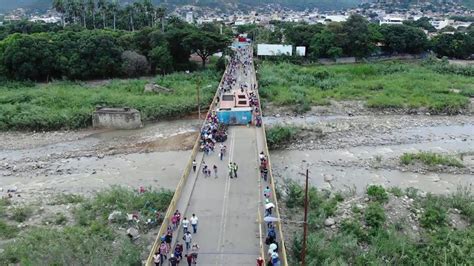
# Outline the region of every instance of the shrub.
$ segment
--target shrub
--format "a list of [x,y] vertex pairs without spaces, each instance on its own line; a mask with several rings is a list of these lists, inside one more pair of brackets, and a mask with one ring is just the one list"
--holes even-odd
[[292,140],[295,135],[297,131],[296,129],[292,127],[280,126],[275,126],[267,130],[266,135],[268,145],[270,149],[274,149],[280,147],[280,146],[285,144]]
[[80,203],[85,201],[85,199],[82,195],[72,194],[66,194],[62,193],[57,195],[56,195],[53,201],[48,204],[52,205],[56,205],[75,204]]
[[287,193],[286,200],[286,204],[288,208],[303,207],[304,205],[304,192],[302,186],[293,181],[289,181],[289,183],[287,183],[286,190],[286,195]]
[[148,73],[149,71],[149,65],[147,60],[145,56],[141,55],[134,51],[124,51],[121,56],[123,62],[122,65],[122,70],[125,76],[130,77],[136,77],[144,75]]
[[417,161],[429,166],[443,165],[461,168],[465,166],[459,161],[455,158],[430,152],[422,152],[418,153],[404,153],[400,158],[401,164],[407,165],[412,164]]
[[394,196],[399,197],[403,196],[404,194],[402,190],[403,189],[401,189],[398,187],[390,187],[388,191],[392,193]]
[[371,199],[380,203],[383,203],[388,201],[388,195],[384,188],[382,186],[378,185],[372,185],[367,188],[367,193],[368,195]]
[[384,223],[386,219],[385,213],[383,208],[380,204],[376,202],[371,202],[368,206],[365,211],[365,221],[367,225],[373,228],[377,228],[381,227]]
[[442,226],[446,224],[447,216],[446,209],[440,204],[434,203],[436,202],[426,201],[428,202],[427,204],[420,220],[420,224],[425,228],[433,229],[434,228]]
[[32,214],[33,213],[33,209],[31,207],[27,206],[18,206],[20,207],[15,207],[12,209],[12,213],[11,218],[16,221],[19,222],[23,222],[27,220]]

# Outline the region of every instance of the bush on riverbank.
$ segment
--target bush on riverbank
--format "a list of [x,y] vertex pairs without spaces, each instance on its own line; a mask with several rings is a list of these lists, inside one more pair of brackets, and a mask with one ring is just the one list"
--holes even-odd
[[26,87],[16,83],[0,86],[0,130],[44,130],[75,129],[89,127],[92,123],[91,114],[97,105],[112,107],[129,107],[139,109],[143,121],[183,116],[197,109],[196,94],[196,83],[201,80],[201,107],[207,107],[211,100],[218,84],[219,74],[214,71],[208,70],[189,74],[183,73],[176,73],[164,76],[160,76],[154,79],[159,84],[172,90],[168,93],[144,93],[144,87],[147,81],[143,80],[122,80],[112,81],[108,84],[95,87],[85,84],[60,82],[44,85],[36,85]]
[[[126,236],[125,228],[134,227],[142,234],[146,232],[142,230],[142,225],[148,218],[152,219],[156,217],[155,210],[162,214],[167,208],[173,195],[172,191],[162,190],[149,190],[144,193],[139,193],[131,189],[120,187],[111,187],[113,188],[97,193],[92,199],[82,199],[78,201],[78,197],[73,197],[69,195],[63,203],[69,205],[69,201],[77,203],[75,208],[71,208],[75,223],[64,226],[67,222],[66,216],[62,214],[51,217],[53,222],[45,226],[32,227],[20,233],[16,225],[10,225],[0,220],[0,239],[14,238],[19,233],[18,237],[14,241],[6,243],[1,248],[5,250],[0,253],[0,265],[20,264],[25,265],[141,265],[142,253],[146,253],[149,242],[140,239],[133,242]],[[126,213],[137,213],[141,224],[129,224],[126,219]],[[113,221],[109,221],[109,215],[114,212],[121,212],[122,216],[118,217],[114,216]],[[55,198],[53,204],[61,204]]]
[[465,166],[457,159],[453,157],[434,153],[430,152],[420,152],[418,153],[404,153],[400,158],[400,162],[405,165],[413,164],[416,162],[420,162],[428,166],[437,166],[437,165],[457,167],[461,168]]
[[266,130],[266,136],[269,149],[275,149],[281,146],[282,145],[289,143],[295,136],[298,130],[297,128],[284,126],[276,126],[270,128]]
[[[469,265],[473,259],[474,239],[473,215],[474,211],[473,196],[472,190],[468,188],[459,189],[456,193],[449,195],[440,195],[424,194],[411,189],[404,192],[400,189],[390,189],[388,203],[381,203],[377,198],[369,197],[369,202],[365,198],[369,195],[355,196],[347,196],[344,200],[336,202],[335,211],[331,214],[322,211],[323,207],[334,201],[336,197],[325,192],[318,191],[313,186],[309,194],[309,228],[306,263],[310,265],[334,264],[365,265],[371,264],[382,265],[436,265],[448,262],[461,265]],[[285,231],[288,237],[292,238],[289,254],[290,264],[298,265],[301,257],[302,239],[302,228],[290,228],[292,224],[286,224]],[[301,193],[286,194],[285,203],[292,203],[290,213],[297,213],[294,208],[299,207],[297,211],[302,212],[302,204],[293,205],[293,201],[300,202]],[[371,185],[366,193],[380,195],[382,190]],[[325,220],[330,217],[334,223],[325,224]],[[294,182],[289,182],[286,186],[295,186]],[[297,189],[293,187],[293,191],[302,191],[302,188]],[[397,191],[397,197],[391,191]],[[289,231],[295,237],[288,236]],[[295,216],[291,219],[300,219]]]
[[461,72],[457,67],[455,73],[451,69],[441,72],[425,64],[401,62],[367,63],[351,65],[312,66],[300,66],[287,63],[274,63],[263,61],[259,67],[259,83],[261,88],[260,93],[264,101],[269,101],[276,105],[290,106],[303,105],[327,105],[330,100],[366,100],[368,108],[393,109],[410,109],[427,108],[433,113],[445,113],[454,114],[467,107],[469,103],[468,95],[474,90],[474,83],[472,77],[468,75],[458,75],[462,73],[470,73],[471,69]]

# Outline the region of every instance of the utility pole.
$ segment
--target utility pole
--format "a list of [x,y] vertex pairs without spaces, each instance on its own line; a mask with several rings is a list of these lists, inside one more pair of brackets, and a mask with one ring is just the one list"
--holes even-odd
[[197,99],[198,113],[198,119],[201,120],[201,116],[200,101],[200,92],[201,80],[199,77],[196,84],[197,95]]
[[306,252],[307,232],[307,224],[308,204],[308,187],[309,171],[307,168],[306,172],[305,191],[304,211],[304,228],[303,241],[301,257],[301,261],[302,261],[301,265],[304,266],[306,265],[305,259],[306,257]]

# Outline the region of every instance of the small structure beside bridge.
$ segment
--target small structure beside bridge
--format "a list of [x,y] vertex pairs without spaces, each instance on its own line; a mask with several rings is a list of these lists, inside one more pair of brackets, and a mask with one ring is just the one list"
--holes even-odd
[[142,124],[140,112],[138,110],[126,107],[122,108],[114,108],[100,107],[96,107],[96,109],[93,113],[92,117],[93,127],[96,128],[103,128],[126,129],[136,129],[142,127]]

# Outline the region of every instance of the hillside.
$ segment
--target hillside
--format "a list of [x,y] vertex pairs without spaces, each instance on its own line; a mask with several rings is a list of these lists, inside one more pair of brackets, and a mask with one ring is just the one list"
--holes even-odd
[[[152,0],[157,5],[162,4],[170,8],[171,8],[181,5],[195,5],[207,7],[218,7],[224,10],[233,10],[240,9],[238,10],[264,6],[268,4],[277,4],[287,8],[295,9],[318,8],[322,10],[334,10],[357,6],[362,0],[166,0],[168,1],[160,0]],[[6,11],[21,7],[32,11],[37,10],[43,10],[48,9],[51,5],[52,0],[19,0],[15,1],[7,0],[0,0],[0,11]],[[133,1],[127,0],[120,0],[124,4]]]

